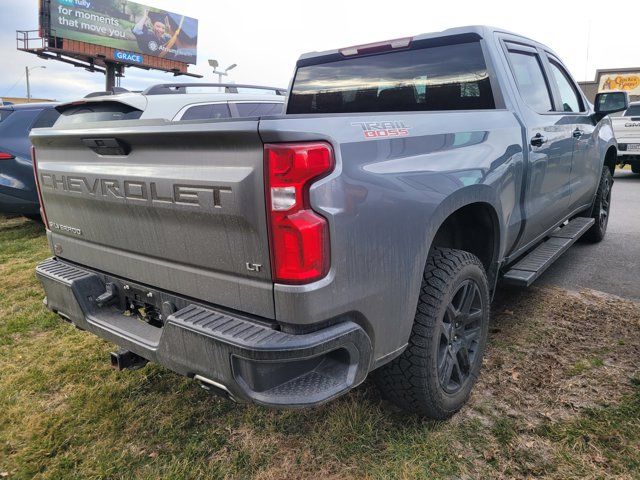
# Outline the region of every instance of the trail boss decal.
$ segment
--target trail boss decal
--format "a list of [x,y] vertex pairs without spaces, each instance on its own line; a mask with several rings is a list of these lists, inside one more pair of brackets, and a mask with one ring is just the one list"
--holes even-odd
[[355,122],[350,125],[356,126],[361,128],[365,138],[371,139],[380,138],[391,138],[395,137],[408,136],[410,127],[408,127],[403,121],[387,121],[383,122]]

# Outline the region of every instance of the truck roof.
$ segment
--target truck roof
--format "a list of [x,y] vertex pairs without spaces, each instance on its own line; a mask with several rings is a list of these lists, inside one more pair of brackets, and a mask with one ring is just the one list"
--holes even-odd
[[[437,32],[426,33],[405,37],[412,40],[410,41],[433,40],[444,37],[453,37],[468,36],[470,41],[477,39],[488,37],[495,33],[503,33],[519,37],[526,40],[529,43],[543,47],[552,53],[554,53],[551,49],[541,43],[516,33],[500,28],[483,25],[472,25],[452,28]],[[301,55],[298,60],[298,67],[313,63],[322,57],[333,57],[337,55],[341,55],[341,51],[345,48],[337,48],[339,49],[328,50],[319,52],[317,51],[309,52]]]

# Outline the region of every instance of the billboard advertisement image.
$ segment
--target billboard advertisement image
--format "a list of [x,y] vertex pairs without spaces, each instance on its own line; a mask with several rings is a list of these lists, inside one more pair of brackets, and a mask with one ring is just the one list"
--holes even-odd
[[192,18],[125,0],[50,0],[50,19],[51,36],[73,40],[109,47],[123,51],[123,60],[130,61],[134,57],[127,52],[164,58],[191,64],[196,64],[198,21]]

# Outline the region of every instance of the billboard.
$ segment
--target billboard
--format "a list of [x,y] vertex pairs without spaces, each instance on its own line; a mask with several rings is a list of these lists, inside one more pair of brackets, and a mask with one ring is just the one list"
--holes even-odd
[[618,90],[627,91],[631,95],[640,95],[640,72],[634,72],[628,73],[612,73],[602,74],[600,78],[599,88],[599,92],[614,91]]
[[50,0],[50,22],[51,36],[113,48],[119,51],[115,58],[127,63],[142,63],[143,59],[142,54],[192,64],[196,64],[197,48],[198,20],[192,18],[126,0]]

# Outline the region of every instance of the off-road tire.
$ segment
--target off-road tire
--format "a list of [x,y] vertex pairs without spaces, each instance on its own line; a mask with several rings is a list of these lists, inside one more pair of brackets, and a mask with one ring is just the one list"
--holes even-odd
[[[442,248],[437,248],[432,251],[427,261],[412,330],[406,350],[398,357],[374,372],[374,378],[383,396],[405,410],[434,419],[443,420],[452,416],[464,405],[479,374],[488,333],[490,300],[488,280],[482,264],[477,257],[465,251]],[[444,329],[454,324],[446,319],[455,318],[455,324],[462,323],[450,314],[464,285],[474,285],[478,288],[474,295],[473,314],[469,313],[468,317],[477,317],[473,324],[477,326],[478,334],[473,361],[464,362],[468,365],[466,380],[460,383],[460,390],[448,392],[439,375],[439,360],[443,354],[442,345],[444,337]],[[445,355],[457,350],[445,346]],[[467,335],[463,333],[455,337],[457,342]],[[455,355],[457,365],[462,347]],[[481,316],[477,312],[477,305],[481,305]]]
[[609,168],[605,166],[602,172],[593,207],[590,215],[595,221],[594,225],[585,233],[581,239],[587,242],[596,243],[602,241],[606,233],[610,214],[611,198],[611,193],[613,185],[613,178]]

